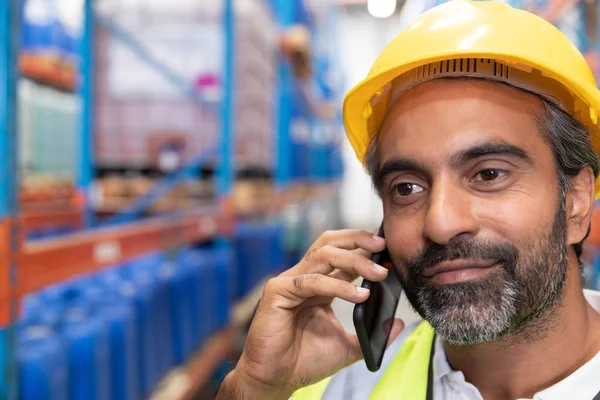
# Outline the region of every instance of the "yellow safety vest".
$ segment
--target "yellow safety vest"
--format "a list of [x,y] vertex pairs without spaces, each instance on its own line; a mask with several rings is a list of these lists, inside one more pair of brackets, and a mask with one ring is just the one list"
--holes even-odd
[[[434,329],[426,322],[422,322],[413,333],[409,335],[399,351],[391,362],[369,397],[369,400],[396,400],[400,399],[417,400],[426,400],[430,358],[434,336]],[[293,400],[320,400],[332,378],[329,377],[313,385],[297,390],[292,397]]]

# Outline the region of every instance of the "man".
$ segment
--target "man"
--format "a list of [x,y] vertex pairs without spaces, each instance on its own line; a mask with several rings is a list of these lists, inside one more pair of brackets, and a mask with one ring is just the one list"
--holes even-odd
[[[359,159],[364,162],[383,201],[385,240],[357,231],[327,232],[318,239],[300,263],[268,283],[249,332],[246,348],[235,370],[226,377],[218,399],[400,399],[518,399],[556,400],[600,398],[600,293],[583,291],[580,268],[581,245],[589,231],[598,169],[598,116],[600,93],[582,56],[558,30],[533,15],[496,3],[458,0],[439,6],[420,17],[383,51],[366,80],[350,92],[343,107],[347,133]],[[391,343],[379,373],[370,373],[363,364],[357,338],[342,329],[329,305],[334,296],[353,303],[363,302],[370,294],[351,283],[358,276],[381,281],[388,271],[369,261],[370,254],[387,246],[411,304],[426,322],[405,329],[399,320],[392,325]]]

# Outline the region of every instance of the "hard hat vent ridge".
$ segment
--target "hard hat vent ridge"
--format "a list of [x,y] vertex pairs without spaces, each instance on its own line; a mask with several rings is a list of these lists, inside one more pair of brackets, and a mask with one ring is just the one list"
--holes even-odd
[[[531,91],[538,92],[538,90],[532,89],[523,78],[523,74],[529,75],[529,73],[524,71],[516,71],[515,68],[496,60],[488,58],[457,58],[429,63],[419,66],[400,75],[393,80],[388,90],[391,89],[391,101],[394,102],[401,94],[414,87],[427,81],[439,78],[449,77],[460,77],[481,78],[504,82]],[[382,93],[378,93],[372,100],[372,105],[383,94],[386,90]]]
[[[477,74],[480,69],[485,68],[485,71],[479,71],[487,75],[505,79],[510,79],[510,69],[508,65],[503,64],[491,59],[461,58],[430,63],[419,67],[408,73],[402,76],[406,78],[408,77],[419,80],[427,80],[427,78],[447,74],[451,76],[470,74],[470,73]],[[484,64],[491,64],[489,67]],[[409,76],[404,76],[408,74]]]

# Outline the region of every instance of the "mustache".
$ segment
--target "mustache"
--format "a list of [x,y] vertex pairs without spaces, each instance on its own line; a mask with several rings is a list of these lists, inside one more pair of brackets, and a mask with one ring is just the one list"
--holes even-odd
[[412,259],[408,265],[408,271],[412,274],[421,274],[426,270],[446,261],[451,261],[459,259],[486,260],[496,260],[508,266],[517,264],[519,252],[513,245],[506,243],[493,243],[472,239],[466,239],[443,245],[432,243],[427,245],[423,251]]

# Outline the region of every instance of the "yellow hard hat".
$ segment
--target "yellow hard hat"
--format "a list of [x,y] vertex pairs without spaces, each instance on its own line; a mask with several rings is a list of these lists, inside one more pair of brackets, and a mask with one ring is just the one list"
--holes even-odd
[[492,1],[453,0],[433,8],[422,15],[398,35],[383,51],[373,65],[367,77],[350,91],[344,100],[343,113],[347,135],[360,161],[364,163],[365,155],[370,140],[380,128],[389,105],[403,92],[426,80],[447,76],[469,76],[498,80],[537,93],[558,104],[591,131],[591,138],[596,154],[600,153],[600,132],[598,117],[600,110],[600,92],[588,65],[581,53],[567,37],[550,23],[526,11],[515,9],[503,3]]

